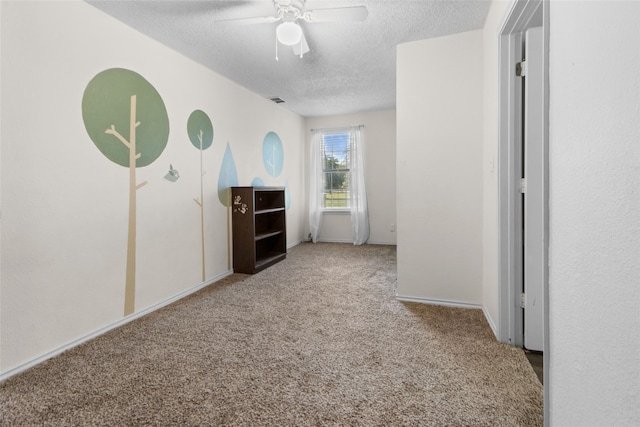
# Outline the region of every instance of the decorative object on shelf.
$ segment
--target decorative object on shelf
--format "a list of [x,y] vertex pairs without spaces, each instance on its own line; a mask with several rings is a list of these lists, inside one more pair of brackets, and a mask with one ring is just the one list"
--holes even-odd
[[233,213],[238,212],[242,214],[246,213],[248,209],[247,204],[243,203],[242,202],[242,197],[240,196],[235,196],[234,198],[233,205],[234,203]]

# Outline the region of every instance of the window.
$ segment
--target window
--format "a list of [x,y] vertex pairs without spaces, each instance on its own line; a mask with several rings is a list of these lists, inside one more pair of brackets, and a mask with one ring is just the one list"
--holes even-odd
[[322,209],[350,209],[350,197],[349,193],[350,185],[350,162],[351,158],[350,137],[349,132],[326,133],[322,135],[321,145],[322,173],[323,184],[322,205]]
[[365,179],[363,138],[361,125],[335,129],[312,129],[313,134],[311,142],[309,169],[309,228],[312,241],[317,243],[322,221],[323,213],[333,211],[345,211],[350,213],[352,229],[353,244],[358,245],[367,243],[369,235],[369,228]]

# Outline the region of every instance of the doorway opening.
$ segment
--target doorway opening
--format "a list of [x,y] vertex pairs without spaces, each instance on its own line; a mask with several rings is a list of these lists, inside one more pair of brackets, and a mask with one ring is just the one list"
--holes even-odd
[[548,308],[548,113],[549,88],[548,69],[549,3],[541,0],[520,0],[513,3],[505,19],[499,35],[499,138],[498,155],[499,277],[499,340],[505,343],[542,352],[545,402],[545,420],[548,419],[548,387],[549,357]]

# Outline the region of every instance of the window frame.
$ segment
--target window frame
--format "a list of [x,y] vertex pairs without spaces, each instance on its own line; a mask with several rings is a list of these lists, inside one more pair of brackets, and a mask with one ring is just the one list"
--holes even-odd
[[[350,190],[351,169],[350,165],[352,150],[351,141],[352,137],[350,129],[338,128],[336,129],[329,129],[323,130],[321,137],[320,150],[320,155],[322,162],[321,178],[323,183],[322,202],[321,209],[323,213],[340,214],[349,214],[351,210],[349,194]],[[328,174],[334,173],[346,173],[346,179],[348,183],[345,193],[347,197],[345,197],[345,206],[335,207],[326,207],[326,197],[327,191],[331,191],[332,189],[327,190],[325,178]],[[338,135],[344,135],[346,140],[346,145],[344,153],[344,167],[338,168],[326,168],[327,162],[326,137],[334,137]],[[336,150],[331,150],[330,153],[335,154]],[[331,156],[335,159],[337,157]]]

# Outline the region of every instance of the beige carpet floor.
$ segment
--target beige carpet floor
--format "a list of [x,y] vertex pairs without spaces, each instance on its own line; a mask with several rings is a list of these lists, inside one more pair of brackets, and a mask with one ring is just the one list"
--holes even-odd
[[497,343],[481,311],[401,302],[394,299],[393,288],[396,277],[396,254],[394,246],[304,243],[293,248],[285,260],[254,276],[233,275],[184,299],[72,349],[0,384],[0,425],[13,426],[307,426],[539,426],[543,424],[542,387],[521,349]]

